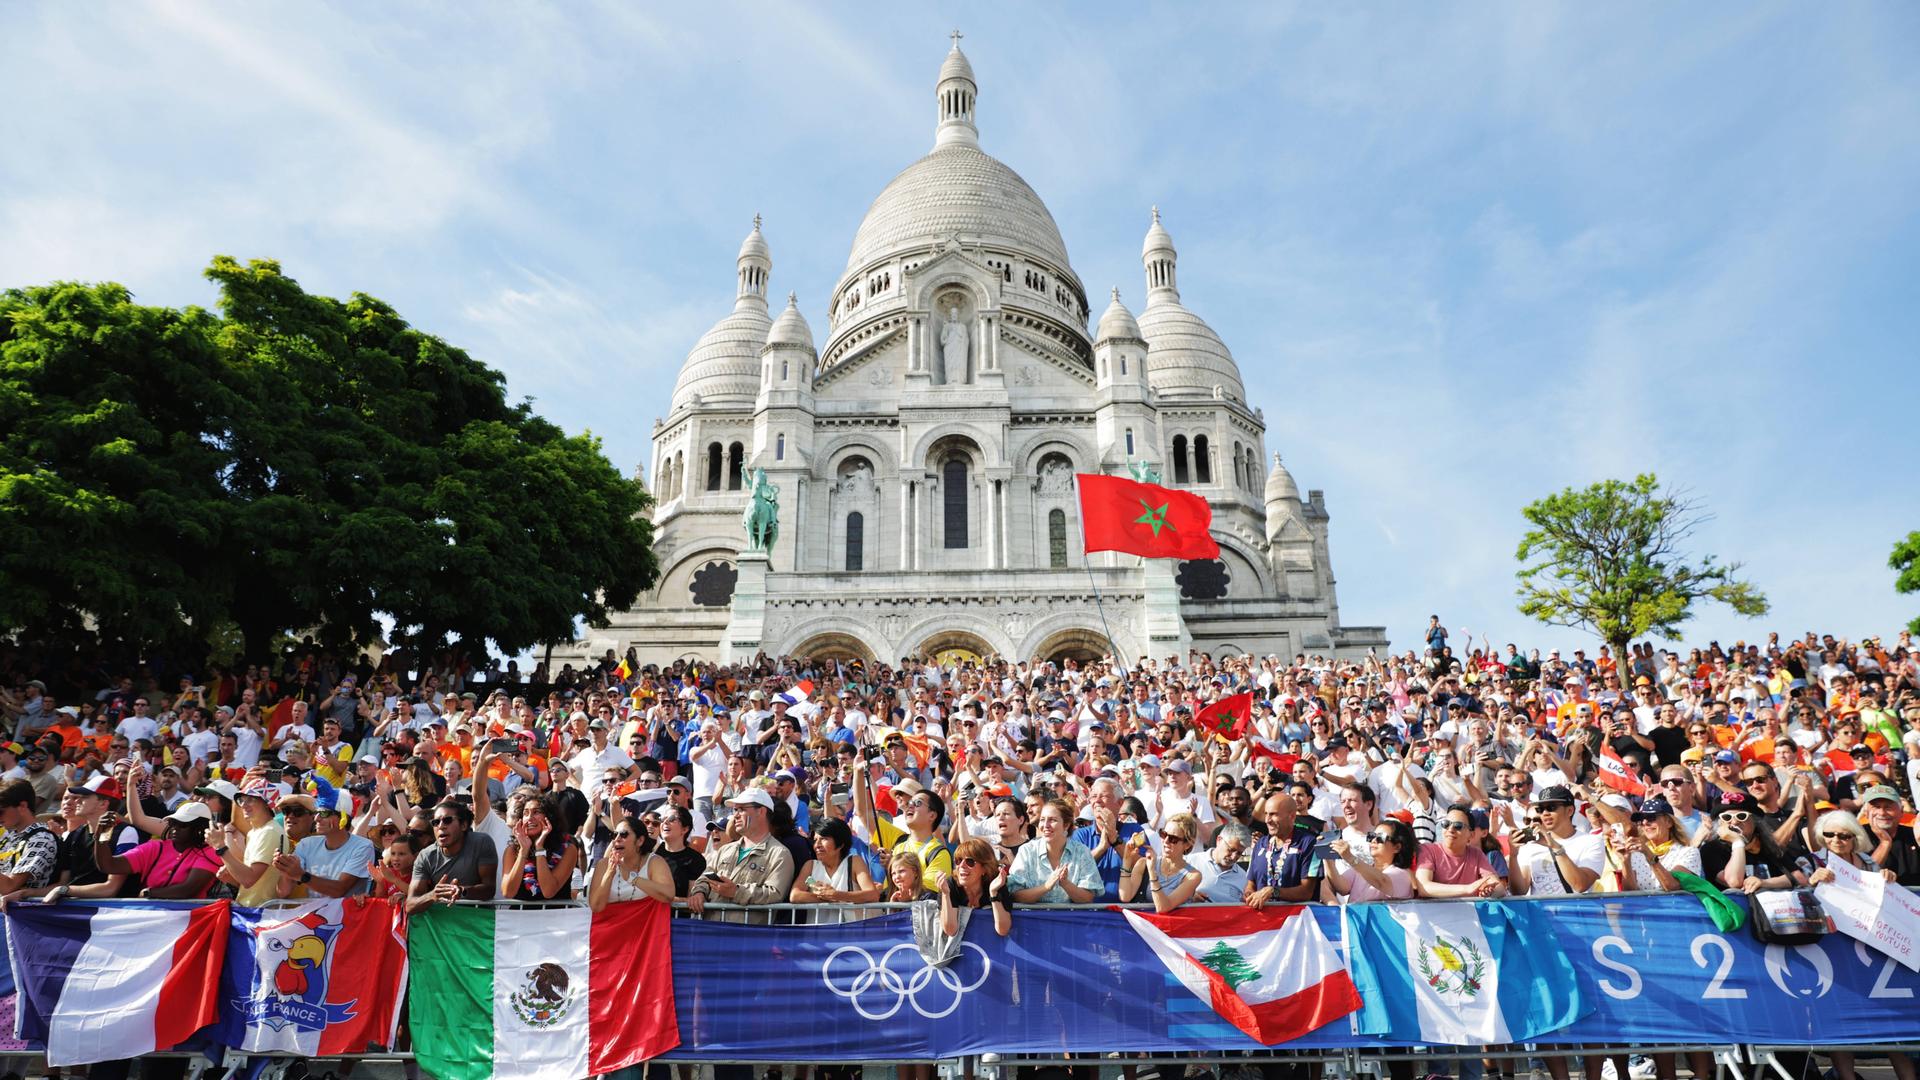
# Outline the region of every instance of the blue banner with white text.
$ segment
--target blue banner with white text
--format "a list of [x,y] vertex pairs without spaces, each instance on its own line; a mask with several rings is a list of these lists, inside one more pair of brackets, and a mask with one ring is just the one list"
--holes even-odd
[[[682,1042],[675,1059],[754,1060],[941,1058],[986,1052],[1030,1054],[1263,1050],[1182,984],[1119,912],[1019,909],[1009,938],[999,938],[984,915],[970,923],[960,957],[946,968],[929,968],[913,943],[910,916],[899,912],[860,922],[822,926],[757,926],[678,919],[673,926],[674,966]],[[1533,901],[1575,970],[1582,1002],[1579,1019],[1539,1042],[1827,1044],[1920,1040],[1920,976],[1838,933],[1803,946],[1763,946],[1745,930],[1721,933],[1691,895]],[[1408,1045],[1361,1035],[1343,1017],[1279,1049],[1295,1050]],[[1328,940],[1343,944],[1341,909],[1313,908]],[[1526,1029],[1525,1017],[1508,1017],[1514,1031]],[[1406,964],[1406,957],[1380,957],[1377,962]]]

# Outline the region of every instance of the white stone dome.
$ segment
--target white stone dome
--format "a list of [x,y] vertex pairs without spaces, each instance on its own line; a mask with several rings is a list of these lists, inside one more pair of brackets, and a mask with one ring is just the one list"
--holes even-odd
[[763,302],[741,299],[733,311],[704,334],[690,352],[681,370],[673,392],[671,410],[676,411],[690,404],[692,395],[700,395],[702,405],[725,404],[751,404],[757,395],[759,378],[759,355],[768,338],[771,322]]
[[1300,502],[1300,494],[1296,483],[1290,472],[1282,462],[1280,453],[1273,454],[1273,465],[1266,481],[1264,493],[1265,502],[1269,504],[1285,501]]
[[1121,300],[1119,290],[1114,288],[1109,306],[1100,318],[1095,336],[1096,342],[1117,338],[1142,339],[1141,327]]
[[1247,400],[1238,367],[1226,345],[1204,320],[1173,299],[1156,299],[1138,318],[1141,335],[1148,343],[1148,376],[1152,389],[1168,397],[1212,396],[1217,385],[1238,402]]
[[812,353],[814,345],[809,325],[798,308],[796,295],[790,291],[788,305],[772,324],[766,336],[766,347],[770,349],[779,346],[800,347]]
[[857,230],[847,265],[849,273],[902,252],[926,250],[957,234],[967,242],[1031,254],[1063,271],[1071,271],[1066,248],[1053,217],[1034,190],[1012,169],[974,146],[953,143],[939,148],[903,170],[877,196]]

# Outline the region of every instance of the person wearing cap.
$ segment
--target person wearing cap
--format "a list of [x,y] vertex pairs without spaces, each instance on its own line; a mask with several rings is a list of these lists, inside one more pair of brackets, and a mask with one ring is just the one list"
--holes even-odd
[[1701,787],[1708,811],[1716,813],[1727,797],[1733,794],[1744,794],[1739,781],[1741,758],[1738,752],[1730,749],[1720,749],[1712,752],[1708,760],[1709,766],[1701,775]]
[[221,855],[207,843],[208,831],[214,820],[212,812],[201,802],[187,802],[166,817],[164,833],[122,854],[115,853],[118,819],[109,812],[101,814],[95,836],[95,860],[102,873],[129,875],[137,880],[139,897],[151,899],[203,899],[212,887],[221,866]]
[[37,822],[35,789],[25,780],[16,780],[0,785],[0,844],[0,897],[13,895],[24,890],[42,889],[53,881],[59,862],[59,843],[53,832]]
[[1806,876],[1813,868],[1809,855],[1797,840],[1788,845],[1777,844],[1770,833],[1759,825],[1755,803],[1744,791],[1724,794],[1716,813],[1714,834],[1699,845],[1703,870],[1702,876],[1726,889],[1748,892],[1793,888],[1806,883]]
[[710,821],[695,803],[692,792],[692,783],[685,775],[674,777],[666,782],[668,806],[687,811],[690,824],[686,842],[689,847],[703,855],[709,846]]
[[0,742],[0,784],[18,779],[26,779],[27,773],[20,759],[26,752],[26,746],[18,742]]
[[1517,895],[1559,895],[1585,893],[1593,888],[1605,866],[1604,842],[1598,833],[1578,833],[1575,822],[1575,799],[1570,787],[1555,784],[1540,791],[1531,806],[1540,818],[1534,838],[1517,849],[1508,869],[1513,892]]
[[574,752],[566,760],[577,778],[579,790],[591,797],[599,792],[602,784],[615,783],[625,778],[635,761],[620,747],[610,741],[610,725],[606,719],[596,718],[587,723],[591,746]]
[[234,806],[234,821],[223,828],[222,850],[223,875],[236,889],[235,904],[246,907],[258,907],[278,896],[279,872],[273,865],[273,858],[285,849],[287,829],[277,821],[275,812],[282,798],[279,787],[262,780],[251,781],[238,791]]
[[1861,820],[1866,830],[1870,849],[1862,853],[1871,857],[1876,865],[1893,871],[1898,884],[1909,887],[1920,886],[1920,839],[1916,839],[1916,830],[1920,830],[1920,821],[1911,826],[1901,825],[1902,807],[1898,793],[1891,785],[1879,784],[1860,792]]
[[[94,835],[96,825],[122,796],[118,782],[104,775],[96,775],[84,785],[69,786],[60,811],[69,824],[65,834],[60,838],[59,865],[53,884],[45,890],[28,890],[23,896],[43,895],[52,903],[69,897],[92,898],[113,898],[131,896],[135,890],[127,888],[127,875],[107,874],[100,870],[94,854]],[[120,825],[114,831],[114,852],[124,855],[145,839],[131,826]]]
[[1610,868],[1622,874],[1621,888],[1642,891],[1680,891],[1682,887],[1673,872],[1682,871],[1704,877],[1700,849],[1688,844],[1668,800],[1653,794],[1631,813],[1631,829],[1610,829],[1608,844]]
[[295,886],[304,887],[312,897],[342,897],[366,892],[377,852],[370,838],[352,833],[347,822],[352,806],[352,793],[343,790],[329,791],[323,788],[323,793],[315,798],[316,834],[295,843],[293,853],[276,855],[273,864],[282,877],[277,887],[283,897],[290,896]]
[[738,839],[708,850],[706,872],[689,889],[688,906],[695,914],[702,913],[709,899],[744,906],[780,903],[788,900],[796,871],[789,850],[772,836],[773,799],[765,788],[753,784],[727,801],[733,812],[729,830],[738,832]]

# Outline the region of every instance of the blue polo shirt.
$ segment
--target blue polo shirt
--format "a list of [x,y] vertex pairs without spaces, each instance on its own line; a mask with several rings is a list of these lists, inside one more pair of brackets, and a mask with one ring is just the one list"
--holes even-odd
[[[1143,831],[1143,826],[1130,822],[1121,822],[1118,827],[1119,843],[1094,860],[1103,881],[1103,891],[1099,901],[1118,902],[1118,882],[1123,863],[1121,849],[1135,835]],[[1096,850],[1103,840],[1099,831],[1093,824],[1076,829],[1071,838],[1085,846],[1089,852]]]
[[1270,887],[1293,888],[1308,880],[1316,880],[1324,876],[1324,869],[1315,848],[1321,834],[1310,827],[1296,820],[1292,837],[1285,844],[1276,844],[1268,835],[1257,838],[1252,850],[1249,867],[1249,881],[1254,889]]

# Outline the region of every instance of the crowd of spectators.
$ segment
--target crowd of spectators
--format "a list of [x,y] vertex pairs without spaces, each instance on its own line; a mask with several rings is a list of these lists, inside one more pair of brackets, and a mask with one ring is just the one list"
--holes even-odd
[[[1076,903],[1275,903],[1680,889],[1687,874],[1729,891],[1784,889],[1825,880],[1832,860],[1920,887],[1913,800],[1920,777],[1920,651],[1910,639],[1849,641],[1821,635],[1691,648],[1531,652],[1469,640],[1457,651],[1436,617],[1422,649],[1357,657],[1214,655],[1057,663],[1028,658],[947,664],[763,658],[732,668],[685,660],[660,669],[610,654],[588,670],[481,671],[447,658],[411,668],[308,651],[246,670],[45,680],[17,666],[0,693],[0,893],[6,897],[233,896],[240,901],[373,893],[401,898],[411,910],[459,899],[677,899],[704,917],[766,922],[768,905],[816,905],[820,919],[861,918],[878,903],[936,898],[949,925],[960,910],[984,911],[1005,934],[1018,905]],[[1195,723],[1206,705],[1244,691],[1254,695],[1250,731],[1229,740]]]

